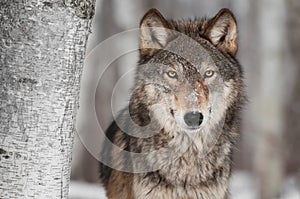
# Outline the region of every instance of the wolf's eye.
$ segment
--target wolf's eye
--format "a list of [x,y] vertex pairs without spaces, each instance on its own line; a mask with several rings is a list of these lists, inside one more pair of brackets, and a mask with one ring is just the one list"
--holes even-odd
[[167,74],[170,78],[176,78],[177,80],[178,77],[177,72],[173,71],[168,71]]
[[209,78],[213,76],[215,72],[212,70],[207,70],[204,75],[205,78]]

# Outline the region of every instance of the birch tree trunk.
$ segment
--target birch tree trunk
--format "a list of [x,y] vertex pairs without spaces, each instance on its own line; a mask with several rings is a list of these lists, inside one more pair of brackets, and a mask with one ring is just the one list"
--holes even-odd
[[254,142],[257,143],[255,150],[254,169],[259,180],[260,198],[263,199],[279,198],[284,174],[283,148],[284,126],[284,96],[286,88],[285,86],[286,78],[284,71],[286,70],[283,58],[284,54],[284,38],[286,38],[284,30],[285,28],[285,17],[284,0],[275,1],[269,0],[256,0],[258,12],[258,32],[259,44],[258,48],[259,56],[258,55],[260,69],[259,73],[259,82],[260,86],[257,90],[257,96],[254,101],[255,105],[256,120],[255,124],[258,131],[255,135],[257,140]]
[[0,95],[0,198],[67,198],[70,170],[71,155],[74,133],[74,120],[78,106],[79,86],[85,52],[85,48],[90,26],[90,20],[93,15],[95,0],[30,0],[1,0],[0,7],[0,68],[1,72]]

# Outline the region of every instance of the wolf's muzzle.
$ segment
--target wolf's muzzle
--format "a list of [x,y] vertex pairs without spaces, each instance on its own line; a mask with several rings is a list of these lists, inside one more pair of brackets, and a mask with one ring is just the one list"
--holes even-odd
[[184,116],[184,120],[187,126],[191,128],[198,128],[201,124],[203,121],[203,114],[201,112],[197,111],[193,111],[186,113]]

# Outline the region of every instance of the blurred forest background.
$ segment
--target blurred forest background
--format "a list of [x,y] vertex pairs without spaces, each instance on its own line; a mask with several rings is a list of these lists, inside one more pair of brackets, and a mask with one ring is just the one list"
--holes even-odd
[[[232,186],[233,198],[260,198],[264,199],[283,198],[289,198],[300,199],[300,50],[300,0],[241,0],[237,1],[223,0],[127,0],[97,0],[96,14],[93,24],[93,32],[89,39],[88,53],[100,43],[111,36],[118,33],[138,27],[141,18],[148,9],[155,7],[167,18],[177,19],[199,17],[213,17],[221,8],[226,7],[232,10],[237,19],[239,31],[239,48],[237,57],[244,69],[249,102],[244,112],[241,137],[236,148],[234,156],[234,172]],[[131,53],[116,60],[105,74],[105,78],[101,80],[95,97],[97,114],[101,127],[105,129],[112,120],[111,101],[121,108],[127,98],[132,81],[121,85],[118,96],[125,96],[112,99],[112,91],[119,78],[128,70],[135,67],[137,59],[136,53]],[[98,183],[98,171],[97,160],[81,144],[78,138],[75,144],[73,157],[72,180],[80,182]],[[82,121],[78,121],[78,134],[84,134],[91,130],[88,125],[89,115]],[[70,198],[81,198],[74,193],[81,187],[88,189],[86,185],[79,186],[72,184]],[[117,45],[127,45],[129,41],[138,44],[138,38],[133,38]],[[121,46],[111,46],[107,51],[112,51]],[[89,198],[86,190],[84,198]],[[98,195],[90,198],[102,198]],[[83,70],[93,70],[87,67]],[[94,187],[100,187],[99,183]]]

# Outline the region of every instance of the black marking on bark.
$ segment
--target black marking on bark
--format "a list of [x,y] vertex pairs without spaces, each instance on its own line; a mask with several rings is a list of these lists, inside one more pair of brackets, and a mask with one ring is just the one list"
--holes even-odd
[[49,2],[43,2],[44,6],[52,8],[53,7],[53,3]]
[[17,81],[20,83],[25,84],[29,84],[33,85],[38,83],[37,80],[29,78],[21,78]]
[[1,148],[0,149],[0,155],[8,153],[7,152],[7,151]]

